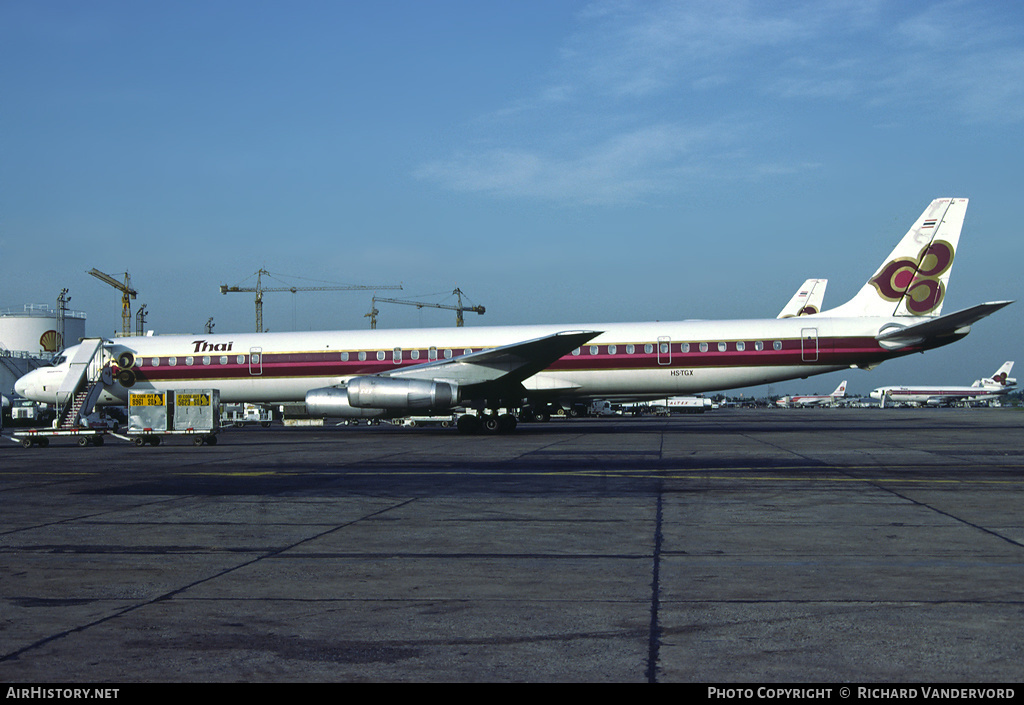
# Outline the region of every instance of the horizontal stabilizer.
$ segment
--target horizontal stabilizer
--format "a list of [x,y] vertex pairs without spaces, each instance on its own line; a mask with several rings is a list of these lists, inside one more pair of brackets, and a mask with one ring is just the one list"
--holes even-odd
[[897,349],[935,340],[944,337],[957,335],[962,336],[968,333],[972,324],[1014,302],[1012,301],[1000,301],[981,304],[953,313],[930,319],[905,327],[888,329],[876,336],[876,340],[886,349]]

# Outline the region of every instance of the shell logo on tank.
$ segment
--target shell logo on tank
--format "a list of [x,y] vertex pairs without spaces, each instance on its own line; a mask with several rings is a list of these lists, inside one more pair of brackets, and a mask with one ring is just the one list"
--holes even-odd
[[39,340],[40,345],[42,350],[48,352],[57,352],[60,348],[60,337],[55,330],[50,329],[43,333]]
[[869,281],[883,299],[895,302],[905,297],[908,311],[916,315],[924,315],[936,309],[944,300],[945,288],[939,277],[949,269],[954,259],[954,247],[945,241],[937,240],[925,247],[916,259],[900,258],[886,263],[878,274]]

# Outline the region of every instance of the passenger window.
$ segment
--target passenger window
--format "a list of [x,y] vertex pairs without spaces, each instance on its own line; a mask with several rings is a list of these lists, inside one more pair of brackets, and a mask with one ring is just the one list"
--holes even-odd
[[708,344],[705,342],[701,342],[699,345],[699,351],[702,352],[707,352],[708,350]]
[[741,352],[745,350],[745,342],[741,341],[736,342],[736,349]]
[[782,349],[782,342],[780,341],[774,341],[773,345],[774,349],[778,351]]
[[727,343],[723,342],[719,342],[721,343],[718,343],[718,351],[721,352],[726,352],[727,350]]

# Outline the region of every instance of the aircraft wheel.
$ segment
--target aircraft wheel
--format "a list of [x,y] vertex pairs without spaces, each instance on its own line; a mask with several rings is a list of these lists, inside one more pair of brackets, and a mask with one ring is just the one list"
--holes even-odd
[[482,427],[479,419],[477,416],[470,414],[466,414],[458,418],[457,423],[458,431],[463,434],[470,435],[478,433]]
[[502,425],[498,416],[489,414],[483,418],[482,426],[483,424],[483,429],[489,433],[499,433],[502,429]]

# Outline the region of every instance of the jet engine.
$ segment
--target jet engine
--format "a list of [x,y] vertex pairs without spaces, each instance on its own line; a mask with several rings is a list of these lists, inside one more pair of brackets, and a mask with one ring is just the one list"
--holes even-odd
[[459,401],[458,385],[451,383],[432,380],[401,379],[382,377],[356,377],[348,382],[347,387],[348,400],[352,406],[362,408],[381,408],[400,411],[434,409],[448,409],[457,405]]
[[339,418],[370,418],[394,412],[435,409],[450,409],[459,403],[458,385],[452,383],[429,380],[411,380],[380,377],[356,377],[349,381],[346,387],[330,387],[314,389],[307,393],[305,399],[307,411],[310,415]]
[[117,369],[116,376],[116,380],[120,385],[126,389],[132,388],[136,381],[136,373],[133,368],[136,364],[136,359],[134,354],[130,351],[122,351],[117,357],[115,362]]
[[385,410],[379,409],[354,408],[349,403],[346,389],[335,387],[327,387],[310,390],[305,397],[307,413],[313,417],[338,418],[371,418],[383,415]]

